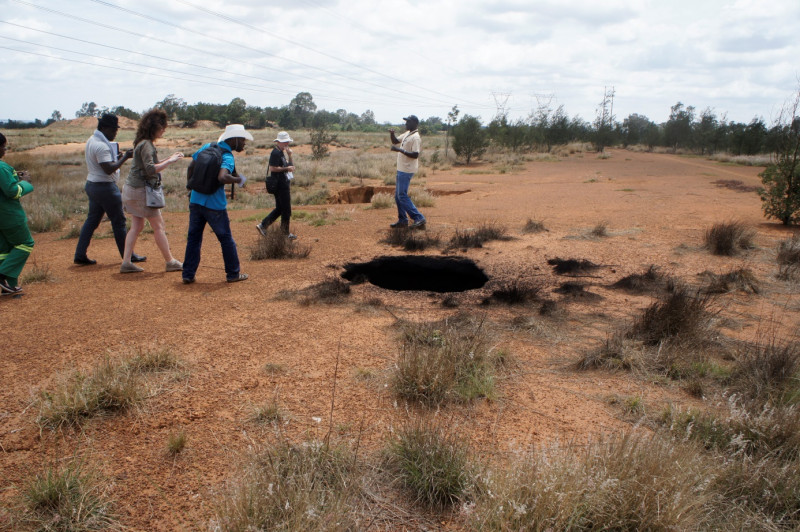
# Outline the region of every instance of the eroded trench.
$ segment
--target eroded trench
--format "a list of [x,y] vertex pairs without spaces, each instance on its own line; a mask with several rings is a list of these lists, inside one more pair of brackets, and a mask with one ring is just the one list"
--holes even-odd
[[472,260],[464,258],[421,256],[383,256],[364,263],[349,263],[344,266],[343,278],[352,282],[366,281],[378,287],[396,291],[427,291],[441,293],[460,292],[482,288],[490,278]]

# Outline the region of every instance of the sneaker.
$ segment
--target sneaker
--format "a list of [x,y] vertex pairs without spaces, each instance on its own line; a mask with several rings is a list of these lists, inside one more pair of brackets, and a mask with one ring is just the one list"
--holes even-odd
[[122,262],[120,269],[120,273],[132,273],[143,272],[144,269],[129,262]]
[[12,287],[8,282],[7,279],[4,278],[0,280],[0,292],[3,295],[10,295],[17,294],[22,292],[22,288],[19,286]]
[[287,239],[292,240],[296,240],[298,237],[294,234],[290,233],[287,235]]
[[134,253],[133,253],[131,257],[131,262],[134,263],[140,262],[144,262],[147,260],[147,256],[141,256]]
[[415,221],[410,225],[410,228],[424,228],[426,224],[426,220],[424,217],[423,219]]
[[257,223],[259,224],[256,224],[256,228],[258,231],[262,236],[266,236],[266,229],[261,223]]
[[166,263],[166,272],[169,272],[182,271],[182,263],[176,259],[174,259]]
[[392,228],[403,228],[408,227],[408,222],[406,221],[398,221],[389,225]]
[[242,273],[241,273],[236,277],[227,279],[227,282],[231,283],[236,282],[247,280],[249,278],[248,274]]
[[182,280],[183,284],[191,284],[195,282],[195,278],[183,278]]
[[84,257],[82,258],[76,258],[74,259],[74,263],[78,265],[93,265],[97,263],[97,261],[92,259],[87,258],[89,257]]

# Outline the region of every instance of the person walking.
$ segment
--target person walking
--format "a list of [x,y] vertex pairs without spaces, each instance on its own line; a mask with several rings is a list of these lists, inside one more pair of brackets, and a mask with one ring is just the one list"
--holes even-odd
[[[117,182],[120,176],[120,167],[133,156],[133,150],[129,149],[120,155],[118,143],[113,142],[119,129],[119,121],[117,116],[112,114],[103,114],[98,120],[98,127],[86,143],[85,156],[88,172],[85,191],[89,199],[88,214],[79,236],[74,255],[74,263],[80,265],[94,265],[98,261],[88,258],[87,251],[93,235],[105,214],[110,219],[114,237],[120,256],[124,255],[126,232],[126,219],[123,211],[122,196]],[[132,253],[130,262],[144,262],[146,257]]]
[[[221,152],[221,159],[216,177],[219,185],[213,193],[203,193],[196,190],[191,190],[189,208],[190,214],[186,248],[184,257],[182,279],[183,283],[188,284],[194,283],[197,270],[200,262],[203,234],[206,224],[210,226],[221,246],[227,282],[236,282],[248,279],[248,275],[240,272],[240,265],[237,248],[231,231],[224,185],[237,182],[241,187],[246,179],[236,171],[233,151],[243,152],[247,140],[253,140],[253,136],[240,124],[232,124],[227,126],[216,143]],[[193,154],[187,171],[190,182],[195,173],[206,175],[207,167],[202,166],[211,163],[199,162],[198,156],[201,152],[211,149],[212,144],[208,142]],[[213,159],[204,157],[202,161]]]
[[292,158],[292,151],[289,145],[293,140],[287,132],[281,130],[274,141],[275,146],[271,152],[268,165],[269,178],[275,180],[275,188],[273,193],[275,197],[275,207],[256,227],[262,236],[266,236],[267,229],[279,216],[281,219],[281,230],[287,238],[294,239],[298,237],[290,232],[291,204],[290,183],[293,178],[293,173],[295,169]]
[[20,203],[20,198],[32,192],[34,188],[30,181],[30,177],[26,171],[17,172],[2,159],[5,155],[7,147],[7,138],[0,132],[0,294],[7,295],[20,294],[22,290],[18,283],[20,274],[26,263],[33,249],[34,241],[27,224],[27,216]]
[[125,211],[131,215],[131,227],[126,236],[122,263],[120,269],[120,273],[131,273],[142,272],[144,269],[132,263],[133,249],[147,218],[153,231],[156,244],[165,260],[167,272],[181,271],[182,265],[171,253],[166,234],[164,221],[160,209],[147,207],[145,186],[147,182],[153,186],[160,182],[160,172],[184,157],[182,153],[176,152],[166,159],[159,161],[154,142],[162,137],[167,127],[167,115],[162,109],[152,109],[144,114],[139,122],[134,142],[133,159],[134,161],[124,186],[122,195]]
[[394,228],[409,227],[409,218],[413,219],[410,228],[424,228],[426,221],[425,217],[418,211],[408,194],[411,179],[418,169],[418,160],[421,148],[421,138],[418,130],[419,120],[415,115],[410,115],[404,119],[406,131],[400,137],[396,137],[394,128],[389,130],[392,151],[398,152],[395,194],[395,200],[398,211],[398,220],[390,226]]

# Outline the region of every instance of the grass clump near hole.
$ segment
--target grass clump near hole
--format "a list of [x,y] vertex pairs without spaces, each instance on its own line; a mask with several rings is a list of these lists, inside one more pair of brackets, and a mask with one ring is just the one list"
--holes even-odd
[[21,523],[32,529],[54,531],[123,530],[112,510],[112,502],[109,495],[110,487],[104,480],[96,469],[86,463],[83,458],[75,457],[63,463],[48,465],[43,472],[29,479],[22,489],[22,514],[19,519]]
[[370,205],[372,209],[385,209],[390,208],[395,206],[395,201],[393,196],[389,194],[385,193],[376,193],[371,197]]
[[739,251],[744,250],[752,249],[754,246],[753,240],[755,236],[755,232],[740,221],[730,221],[716,224],[706,231],[704,238],[704,244],[714,255],[731,256],[736,255]]
[[495,240],[509,240],[512,238],[507,235],[507,230],[504,226],[493,223],[484,223],[476,228],[470,229],[457,229],[454,235],[449,242],[448,249],[461,248],[459,249],[477,248],[481,248],[484,243]]
[[729,293],[735,291],[749,292],[755,294],[760,294],[760,283],[752,270],[745,268],[740,268],[731,271],[725,274],[715,274],[708,271],[698,274],[707,280],[708,284],[703,290],[708,293],[715,294]]
[[406,251],[423,251],[432,247],[436,248],[440,245],[441,240],[438,234],[432,234],[427,231],[422,231],[414,229],[401,227],[399,228],[390,228],[387,232],[385,237],[381,242],[392,246],[401,247]]
[[185,449],[188,439],[188,437],[184,429],[176,432],[172,432],[168,435],[167,446],[167,450],[168,454],[174,457],[181,453]]
[[388,445],[386,452],[388,469],[395,475],[402,487],[410,493],[415,503],[431,508],[440,509],[452,506],[460,501],[468,492],[473,469],[470,462],[469,453],[465,438],[450,425],[440,422],[425,420],[408,421],[404,426],[399,428]]
[[350,283],[338,276],[333,276],[325,280],[309,287],[302,292],[306,293],[300,304],[309,305],[316,303],[334,304],[338,303],[351,294],[351,288]]
[[600,222],[593,227],[589,232],[589,237],[600,238],[604,238],[609,236],[608,230],[608,226],[607,222]]
[[483,397],[491,399],[495,398],[496,358],[491,346],[491,338],[484,323],[463,314],[437,322],[418,323],[407,322],[402,325],[402,348],[390,378],[392,390],[397,397],[431,406],[451,401],[466,401]]
[[474,398],[494,396],[494,361],[490,346],[490,338],[483,322],[478,322],[469,316],[459,315],[439,322],[423,323],[407,323],[403,325],[403,347],[391,379],[394,392],[401,398],[432,405],[451,400],[469,400]]
[[526,222],[521,231],[525,234],[534,234],[548,231],[544,225],[543,221],[531,219],[529,218]]
[[295,240],[289,240],[279,227],[273,226],[268,228],[266,236],[260,237],[257,243],[251,250],[250,260],[283,259],[305,258],[309,256],[311,250],[310,247],[299,243]]
[[485,302],[495,301],[509,305],[523,305],[541,300],[540,294],[544,288],[543,283],[534,281],[520,277],[500,281]]
[[713,313],[710,309],[711,297],[706,294],[700,294],[684,286],[678,286],[674,290],[651,305],[644,312],[634,323],[627,337],[640,340],[647,345],[654,346],[671,339],[687,341],[701,340],[706,336],[709,330]]
[[284,440],[278,443],[262,445],[254,449],[245,460],[239,471],[229,483],[217,502],[215,512],[215,529],[225,531],[266,530],[304,531],[362,530],[371,519],[359,511],[362,494],[362,475],[352,450],[346,446],[329,446],[315,441],[294,445]]
[[677,444],[665,438],[649,437],[627,434],[605,441],[597,441],[581,446],[560,446],[535,451],[514,460],[502,470],[487,476],[484,485],[479,487],[475,507],[471,513],[473,528],[477,530],[691,530],[713,528],[714,498],[706,489],[710,471],[700,455],[692,446]]

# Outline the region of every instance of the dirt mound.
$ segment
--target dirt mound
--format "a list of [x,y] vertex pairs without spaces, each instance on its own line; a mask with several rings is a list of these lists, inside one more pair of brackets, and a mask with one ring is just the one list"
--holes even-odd
[[[82,117],[69,120],[62,120],[53,123],[46,127],[56,129],[71,128],[96,129],[98,117],[89,116],[87,117]],[[135,130],[138,123],[137,121],[126,117],[119,117],[119,124],[121,129]]]
[[330,200],[330,203],[343,204],[349,204],[370,203],[374,194],[382,193],[394,195],[394,187],[384,186],[359,186],[361,187],[346,188],[333,195]]

